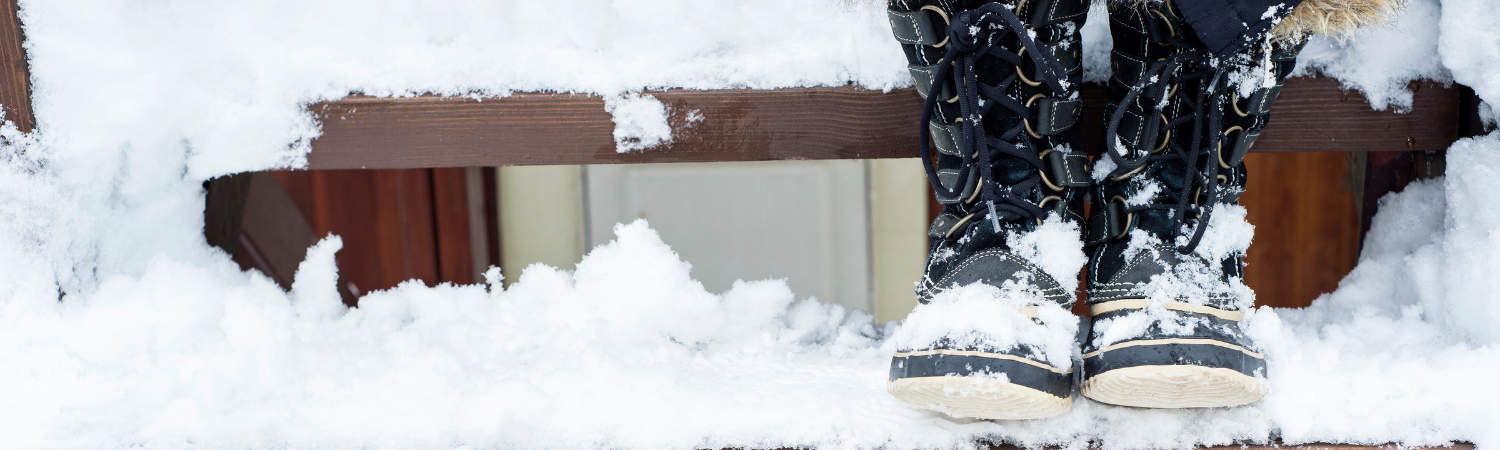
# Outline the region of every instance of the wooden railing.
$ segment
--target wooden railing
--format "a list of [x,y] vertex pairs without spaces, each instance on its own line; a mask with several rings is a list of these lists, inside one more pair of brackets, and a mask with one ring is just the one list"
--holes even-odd
[[[888,158],[916,157],[921,100],[911,88],[882,92],[849,86],[750,90],[671,90],[649,93],[668,106],[675,133],[672,144],[636,152],[616,153],[612,133],[614,125],[601,97],[579,94],[518,93],[508,97],[477,100],[463,97],[351,98],[311,105],[310,110],[322,123],[323,135],[313,141],[309,169],[365,169],[435,167]],[[1457,137],[1460,96],[1456,88],[1429,82],[1411,83],[1415,93],[1411,115],[1373,110],[1359,93],[1342,89],[1336,80],[1320,78],[1291,78],[1273,108],[1272,119],[1252,150],[1262,152],[1443,150]],[[1087,143],[1099,142],[1105,93],[1102,85],[1087,85],[1082,94],[1087,101],[1081,122]],[[690,124],[684,118],[691,111],[697,111],[703,120]]]

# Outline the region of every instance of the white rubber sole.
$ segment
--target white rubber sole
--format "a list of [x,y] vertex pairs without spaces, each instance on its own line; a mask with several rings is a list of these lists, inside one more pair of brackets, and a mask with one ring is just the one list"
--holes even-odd
[[1252,403],[1264,397],[1270,388],[1265,380],[1245,375],[1235,370],[1187,365],[1155,365],[1114,369],[1094,376],[1084,382],[1081,388],[1082,395],[1093,400],[1114,405],[1149,408],[1200,408],[1237,406]]
[[940,412],[956,417],[967,417],[1004,420],[1021,420],[1051,417],[1067,412],[1071,407],[1072,397],[1060,398],[1039,390],[995,379],[982,377],[935,376],[926,377],[903,378],[888,382],[888,392],[898,399],[914,407]]

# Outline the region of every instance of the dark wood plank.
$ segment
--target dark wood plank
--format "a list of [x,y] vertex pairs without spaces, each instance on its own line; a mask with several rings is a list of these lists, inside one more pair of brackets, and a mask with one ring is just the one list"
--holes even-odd
[[377,201],[375,223],[376,234],[380,241],[379,259],[388,276],[397,280],[418,279],[430,286],[435,285],[439,280],[430,170],[408,169],[377,171],[373,172],[375,184],[374,197]]
[[486,174],[494,172],[494,168],[469,167],[464,169],[469,225],[470,249],[473,272],[475,282],[483,281],[482,273],[492,265],[498,265],[498,261],[492,259],[490,250],[492,247],[490,233],[499,230],[488,211],[495,207],[493,190],[486,188]]
[[[672,123],[677,132],[671,147],[622,154],[616,152],[612,134],[614,125],[600,97],[572,94],[516,94],[506,98],[478,101],[466,98],[421,97],[398,99],[359,97],[316,104],[311,108],[323,122],[323,135],[314,141],[309,161],[312,169],[357,168],[436,167],[616,163],[679,162],[905,157],[914,156],[915,123],[919,120],[920,99],[909,89],[886,93],[855,88],[809,88],[801,89],[700,91],[680,90],[652,93],[671,108]],[[687,116],[695,110],[705,119],[688,127]]]
[[1412,82],[1409,86],[1414,92],[1412,114],[1404,114],[1372,110],[1364,97],[1355,91],[1343,91],[1334,79],[1320,77],[1289,82],[1274,105],[1270,122],[1255,146],[1255,151],[1278,152],[1356,151],[1364,152],[1387,151],[1423,151],[1444,150],[1457,139],[1460,103],[1458,89],[1427,81]]
[[0,0],[0,107],[3,107],[4,119],[15,123],[22,132],[32,132],[35,121],[32,109],[28,62],[23,44],[25,39],[19,15],[18,0]]
[[393,286],[403,278],[390,281],[400,274],[387,276],[380,259],[381,247],[375,230],[377,201],[373,195],[375,188],[374,173],[370,171],[289,171],[275,173],[301,211],[308,217],[316,236],[321,237],[336,234],[342,238],[345,247],[335,255],[340,271],[340,287],[356,298],[372,290]]
[[204,233],[207,244],[220,248],[232,256],[237,252],[245,203],[248,196],[252,174],[247,172],[233,175],[217,177],[204,183],[205,190]]
[[470,284],[474,282],[476,272],[473,256],[473,231],[471,227],[467,177],[465,168],[441,168],[432,170],[432,200],[434,215],[438,275],[440,280],[460,284]]
[[[1411,82],[1409,86],[1414,92],[1413,110],[1408,114],[1372,110],[1365,97],[1357,91],[1344,90],[1336,79],[1322,77],[1290,78],[1273,106],[1270,122],[1252,148],[1252,152],[1352,152],[1438,150],[1446,149],[1458,136],[1460,97],[1460,89],[1426,81]],[[1080,127],[1090,154],[1098,154],[1098,146],[1103,140],[1104,109],[1107,93],[1104,85],[1090,84],[1083,87],[1081,95],[1086,102]]]
[[370,291],[391,288],[408,279],[417,278],[430,285],[438,282],[435,256],[429,168],[428,169],[384,170],[284,171],[275,173],[300,211],[307,217],[316,236],[339,235],[345,244],[336,256],[340,271],[340,289],[348,293],[347,304]]
[[486,236],[487,252],[486,265],[483,269],[487,270],[489,265],[499,266],[501,259],[502,243],[500,238],[499,203],[497,169],[487,167],[482,170],[482,186],[483,192],[482,197],[485,219],[484,231]]
[[[613,124],[601,98],[586,95],[519,93],[506,98],[482,100],[425,96],[406,98],[377,98],[358,96],[310,106],[322,123],[323,135],[313,141],[309,162],[312,169],[447,167],[525,165],[915,157],[921,101],[911,88],[884,93],[851,86],[762,90],[672,90],[650,93],[668,105],[676,134],[670,147],[618,154],[612,137]],[[1412,115],[1371,110],[1359,93],[1341,90],[1336,80],[1325,78],[1297,78],[1290,80],[1273,110],[1272,121],[1253,150],[1262,152],[1438,150],[1446,147],[1457,134],[1458,94],[1455,89],[1418,81]],[[1103,86],[1085,86],[1084,98],[1089,99],[1082,123],[1090,142],[1097,142],[1102,121]],[[690,124],[686,117],[695,110],[704,120]]]
[[273,174],[266,172],[249,174],[249,191],[245,202],[240,241],[248,259],[241,263],[249,262],[256,268],[264,272],[284,288],[290,288],[295,274],[309,247],[317,242],[317,238],[304,216]]
[[1247,208],[1247,220],[1255,226],[1255,237],[1246,257],[1245,283],[1256,292],[1256,304],[1277,307],[1305,307],[1320,295],[1332,291],[1357,262],[1360,238],[1360,225],[1354,195],[1346,184],[1349,169],[1346,154],[1337,152],[1267,153],[1247,155],[1246,163],[1248,173],[1247,190],[1239,202]]

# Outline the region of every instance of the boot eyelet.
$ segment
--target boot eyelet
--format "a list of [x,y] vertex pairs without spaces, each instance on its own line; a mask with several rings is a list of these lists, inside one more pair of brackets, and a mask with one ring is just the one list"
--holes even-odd
[[[1065,189],[1050,181],[1045,170],[1038,169],[1037,172],[1045,186],[1052,191],[1061,192]],[[1050,153],[1054,151],[1054,149],[1050,149],[1045,150],[1038,154],[1038,159],[1043,159]]]
[[[1116,240],[1126,237],[1131,229],[1134,221],[1134,212],[1127,213],[1121,233],[1109,239]],[[1125,197],[1116,195],[1118,196],[1111,197],[1110,202],[1117,202],[1123,210],[1127,205]]]
[[[944,100],[945,103],[953,104],[958,102],[960,98],[960,94],[958,93],[958,89],[955,88],[955,95],[948,99]],[[956,67],[957,65],[957,60],[951,64]],[[962,121],[962,117],[957,120]]]
[[1145,170],[1147,164],[1142,163],[1142,165],[1126,173],[1119,176],[1110,178],[1109,181],[1113,182],[1117,182],[1125,180]]
[[1164,13],[1154,8],[1147,10],[1152,14],[1156,15],[1161,18],[1163,24],[1167,26],[1169,32],[1168,41],[1166,42],[1158,42],[1157,45],[1170,45],[1170,38],[1178,36],[1175,29],[1176,28],[1172,26],[1170,18]]
[[[1160,153],[1167,149],[1171,142],[1172,134],[1172,130],[1168,129],[1166,133],[1158,147],[1152,150],[1152,154]],[[1163,112],[1160,116],[1164,126],[1169,123],[1169,121]]]
[[[1030,86],[1040,86],[1044,83],[1029,79],[1023,72],[1019,64],[1015,66],[1015,70],[1020,80],[1024,83]],[[1022,47],[1017,54],[1019,56],[1024,57],[1027,51],[1026,47]]]
[[1231,103],[1233,110],[1237,115],[1241,117],[1246,117],[1250,115],[1243,111],[1238,102],[1241,100],[1237,92],[1232,92]]
[[[1052,201],[1056,201],[1060,202],[1063,200],[1061,197],[1054,195],[1050,195],[1043,198],[1037,205],[1040,208],[1045,209],[1047,204]],[[1037,217],[1039,218],[1035,218],[1035,223],[1039,226],[1041,226],[1043,222],[1043,218]]]
[[[1043,139],[1045,137],[1036,132],[1034,130],[1029,123],[1029,118],[1023,116],[1023,125],[1026,132],[1032,137],[1036,139]],[[1029,113],[1029,109],[1036,100],[1040,98],[1046,98],[1046,94],[1036,94],[1029,98],[1024,105],[1024,107],[1028,108],[1028,115]],[[1047,154],[1044,151],[1042,155]],[[1062,189],[1053,189],[1057,191]],[[1046,151],[1052,151],[1050,149]]]
[[951,227],[944,235],[944,239],[951,239],[952,235],[974,217],[976,213],[971,213],[962,218]]
[[[951,20],[947,13],[940,8],[932,5],[925,5],[918,9],[921,11],[932,11],[938,14],[940,18],[942,18],[945,24],[945,29],[949,26],[951,26]],[[945,46],[951,38],[951,36],[945,36],[943,40],[933,45],[932,48],[941,48]]]
[[1219,139],[1217,153],[1218,163],[1222,168],[1227,169],[1231,168],[1223,158],[1223,154],[1222,147],[1224,142],[1230,134],[1237,131],[1244,132],[1244,128],[1240,126],[1236,125],[1224,131],[1223,135],[1225,139]]
[[967,204],[972,204],[978,198],[984,187],[984,180],[982,176],[977,176],[977,173],[975,173],[977,180],[975,186],[974,191],[969,198],[962,201],[962,203]]

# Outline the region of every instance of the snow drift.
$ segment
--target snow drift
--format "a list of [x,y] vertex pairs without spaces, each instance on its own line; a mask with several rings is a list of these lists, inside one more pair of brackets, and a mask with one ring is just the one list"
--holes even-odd
[[[1079,401],[1070,413],[1053,419],[1011,423],[958,420],[905,407],[882,391],[897,324],[872,324],[868,315],[797,296],[778,280],[739,283],[726,293],[707,292],[645,222],[618,227],[616,241],[593,250],[572,273],[535,265],[503,291],[493,270],[488,285],[433,287],[411,283],[363,297],[357,309],[342,308],[335,293],[337,236],[311,248],[289,293],[202,242],[202,180],[219,174],[300,164],[317,127],[302,105],[355,92],[377,95],[502,95],[515,90],[577,91],[621,98],[650,87],[720,88],[859,84],[880,90],[907,83],[903,59],[890,40],[879,2],[615,0],[444,2],[22,0],[40,133],[0,127],[0,430],[3,448],[702,448],[707,447],[970,448],[979,440],[1068,447],[1169,448],[1270,441],[1442,444],[1455,439],[1500,446],[1500,393],[1490,380],[1500,368],[1500,304],[1496,298],[1500,225],[1491,194],[1500,188],[1500,135],[1462,141],[1450,153],[1448,178],[1420,183],[1385,200],[1360,264],[1337,291],[1304,310],[1255,309],[1243,323],[1266,347],[1273,385],[1270,397],[1250,407],[1199,411],[1135,410]],[[1492,103],[1500,85],[1488,68],[1500,63],[1493,29],[1500,12],[1488,0],[1414,0],[1406,22],[1355,38],[1347,48],[1326,40],[1304,61],[1400,108],[1404,82],[1419,76],[1466,83]],[[670,136],[640,111],[628,113],[625,143]],[[1094,18],[1090,68],[1099,68],[1100,18]]]

